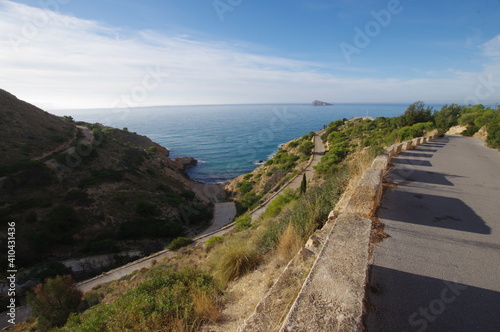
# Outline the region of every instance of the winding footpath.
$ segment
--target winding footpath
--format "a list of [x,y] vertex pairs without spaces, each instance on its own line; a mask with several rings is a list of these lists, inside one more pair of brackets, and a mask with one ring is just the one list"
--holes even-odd
[[385,194],[378,212],[379,219],[386,225],[385,230],[390,236],[375,246],[368,294],[368,298],[372,305],[366,318],[367,330],[371,332],[382,331],[499,331],[500,321],[500,152],[486,147],[479,139],[456,136],[447,136],[402,153],[392,161],[394,165],[387,177],[392,184]]
[[318,164],[325,153],[325,146],[321,140],[321,136],[325,130],[319,130],[313,138],[314,140],[314,148],[312,158],[309,163],[307,167],[284,186],[274,195],[268,200],[263,204],[256,209],[251,212],[252,216],[252,220],[256,220],[266,211],[269,204],[280,194],[286,189],[296,189],[300,187],[304,173],[308,181],[313,178],[314,174],[314,167]]

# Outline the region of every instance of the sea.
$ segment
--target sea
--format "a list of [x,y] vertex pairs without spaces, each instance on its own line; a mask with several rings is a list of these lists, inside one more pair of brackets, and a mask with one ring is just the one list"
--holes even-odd
[[[313,131],[318,131],[331,122],[340,119],[358,117],[391,117],[403,114],[410,104],[336,104],[329,106],[314,106],[307,104],[261,104],[257,105],[218,105],[196,106],[165,106],[106,109],[64,110],[50,111],[55,114],[72,116],[75,120],[101,124],[122,129],[126,128],[130,131],[146,136],[169,150],[171,158],[190,156],[198,160],[198,165],[187,170],[189,177],[194,180],[205,183],[220,183],[252,171],[276,153],[280,145]],[[443,105],[429,105],[438,110]]]

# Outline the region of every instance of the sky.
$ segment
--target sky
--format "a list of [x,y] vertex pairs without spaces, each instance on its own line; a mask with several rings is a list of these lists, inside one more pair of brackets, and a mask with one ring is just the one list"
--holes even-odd
[[56,109],[107,108],[170,105],[285,103],[308,103],[316,99],[334,103],[411,103],[420,99],[429,105],[447,103],[496,105],[500,99],[500,0],[252,0],[46,0],[24,1],[0,0],[0,87],[29,102],[48,110]]

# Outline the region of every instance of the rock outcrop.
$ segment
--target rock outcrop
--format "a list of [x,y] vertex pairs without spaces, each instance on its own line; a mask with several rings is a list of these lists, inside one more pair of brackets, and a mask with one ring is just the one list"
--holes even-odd
[[181,165],[182,169],[185,170],[191,167],[193,167],[197,165],[198,161],[192,157],[182,157],[178,158],[175,158],[175,162],[176,162]]

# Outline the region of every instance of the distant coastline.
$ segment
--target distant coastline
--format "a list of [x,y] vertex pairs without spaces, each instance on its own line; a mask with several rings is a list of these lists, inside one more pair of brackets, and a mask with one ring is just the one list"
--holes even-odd
[[[265,161],[277,151],[279,145],[301,136],[310,131],[316,131],[331,122],[339,119],[370,116],[374,118],[381,116],[390,117],[402,114],[409,104],[335,104],[335,107],[326,107],[318,109],[310,104],[270,104],[191,106],[166,106],[131,108],[126,111],[117,113],[117,109],[73,110],[57,111],[58,115],[72,115],[74,119],[91,123],[103,123],[114,128],[124,128],[148,137],[169,150],[171,158],[190,156],[199,161],[198,165],[187,169],[186,172],[192,180],[204,183],[220,183],[251,172],[258,166],[255,162],[261,160]],[[429,105],[439,109],[443,105]]]

